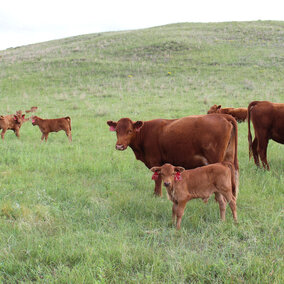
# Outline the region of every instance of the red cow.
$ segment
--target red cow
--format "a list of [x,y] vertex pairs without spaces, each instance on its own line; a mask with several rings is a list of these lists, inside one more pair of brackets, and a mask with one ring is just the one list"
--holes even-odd
[[66,134],[70,142],[72,141],[71,128],[71,120],[69,116],[63,118],[51,119],[43,119],[39,117],[35,116],[32,117],[32,122],[33,126],[38,125],[42,133],[42,135],[41,140],[45,139],[45,141],[47,141],[49,133],[52,132],[57,132],[61,130],[65,131]]
[[228,114],[232,116],[239,122],[243,122],[246,120],[247,116],[247,108],[221,108],[221,105],[218,105],[218,106],[215,104],[209,109],[207,113],[209,114],[216,113]]
[[[271,139],[279,143],[284,144],[284,104],[277,103],[273,103],[266,101],[254,101],[249,104],[248,109],[248,131],[249,153],[250,158],[253,154],[255,164],[260,167],[259,158],[260,157],[262,164],[265,169],[269,170],[269,166],[267,160],[267,148],[269,140]],[[251,118],[254,127],[255,137],[252,143],[252,137],[250,127],[250,120]]]
[[[167,191],[168,199],[173,202],[172,213],[172,217],[174,224],[176,220],[176,228],[180,230],[181,219],[183,215],[186,203],[192,199],[201,198],[206,203],[211,195],[214,193],[218,193],[225,197],[231,208],[234,220],[237,221],[236,202],[237,194],[235,180],[235,172],[233,164],[229,162],[222,162],[196,168],[197,169],[186,170],[182,167],[165,164],[161,167],[154,167],[150,170],[154,172],[153,176],[160,174],[161,176]],[[225,220],[226,207],[219,203],[221,219]]]
[[22,111],[17,111],[15,115],[12,115],[0,116],[0,129],[2,129],[1,136],[1,137],[4,141],[4,137],[7,130],[13,130],[15,134],[18,138],[20,137],[20,133],[19,132],[21,127],[24,122],[28,120],[29,119],[25,119],[25,114],[22,114]]
[[[158,119],[147,121],[138,121],[134,122],[128,118],[122,118],[117,122],[111,121],[107,121],[111,131],[116,131],[117,137],[116,150],[125,150],[130,145],[137,159],[142,161],[149,169],[155,166],[161,166],[166,163],[179,165],[187,169],[190,169],[217,162],[226,161],[230,161],[234,164],[236,171],[236,177],[238,181],[237,137],[237,124],[234,118],[228,115],[211,114],[211,115],[190,116],[178,119]],[[161,185],[161,177],[159,175],[155,182],[155,187],[154,194],[162,196]]]

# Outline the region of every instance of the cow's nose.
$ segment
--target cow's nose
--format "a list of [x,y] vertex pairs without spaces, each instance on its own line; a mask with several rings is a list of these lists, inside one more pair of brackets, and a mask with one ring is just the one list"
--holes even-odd
[[124,145],[116,145],[116,149],[119,150],[124,150]]
[[170,182],[164,182],[164,186],[168,187],[170,184]]

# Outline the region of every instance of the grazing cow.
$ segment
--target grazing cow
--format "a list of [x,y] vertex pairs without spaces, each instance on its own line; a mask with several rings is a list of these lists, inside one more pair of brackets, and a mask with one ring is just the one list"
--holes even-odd
[[[176,220],[176,228],[180,229],[181,220],[185,209],[186,203],[192,199],[201,198],[206,203],[211,195],[214,193],[218,193],[225,197],[231,208],[234,220],[237,221],[236,202],[237,196],[235,178],[235,172],[233,164],[229,162],[222,162],[209,165],[190,170],[186,170],[182,167],[166,164],[161,167],[152,167],[151,170],[154,174],[152,178],[155,179],[159,174],[161,176],[167,191],[168,199],[173,202],[172,213],[173,224]],[[226,203],[219,204],[221,219],[225,221]]]
[[218,105],[218,107],[215,103],[208,111],[207,114],[217,113],[228,114],[232,116],[239,122],[243,122],[246,120],[247,116],[247,108],[221,108],[221,105]]
[[39,108],[35,106],[33,106],[33,108],[32,106],[30,110],[26,110],[25,112],[27,113],[34,112]]
[[71,118],[68,116],[63,118],[51,119],[43,119],[39,117],[35,116],[32,117],[32,122],[33,126],[38,125],[42,133],[42,135],[41,140],[45,139],[45,141],[47,141],[49,133],[52,132],[57,132],[61,130],[64,130],[70,142],[72,141],[71,128]]
[[[248,131],[249,153],[250,158],[253,154],[255,164],[260,167],[259,158],[260,157],[262,164],[265,169],[269,170],[269,165],[267,161],[267,148],[269,140],[271,139],[279,143],[284,144],[284,103],[273,103],[266,101],[254,101],[249,104],[248,109]],[[252,137],[250,127],[250,120],[251,118],[254,127],[255,137],[252,143]]]
[[[122,118],[117,122],[111,121],[107,121],[111,131],[116,131],[117,139],[116,150],[125,150],[130,145],[137,159],[143,162],[149,169],[155,166],[161,166],[166,163],[176,164],[182,166],[187,169],[190,169],[225,160],[230,161],[234,164],[236,172],[236,177],[238,177],[237,138],[237,123],[231,115],[211,114],[209,115],[201,115],[184,117],[179,119],[158,119],[147,121],[138,121],[134,122],[128,118]],[[162,196],[161,183],[161,176],[155,182],[155,187],[154,194]]]
[[19,132],[21,127],[23,123],[27,121],[28,119],[25,118],[25,114],[22,114],[22,111],[17,111],[15,115],[12,115],[0,116],[0,128],[1,130],[2,128],[1,137],[4,141],[4,136],[7,130],[13,130],[15,134],[18,138],[20,137],[20,133]]

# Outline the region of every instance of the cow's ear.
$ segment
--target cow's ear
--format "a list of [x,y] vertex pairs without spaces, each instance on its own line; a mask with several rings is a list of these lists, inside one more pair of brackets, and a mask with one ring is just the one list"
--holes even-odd
[[25,114],[24,115],[23,113],[22,118],[25,118]]
[[181,167],[175,167],[174,170],[176,172],[180,172],[181,174],[184,170],[185,172],[185,168]]
[[217,109],[221,109],[221,105],[218,105]]
[[109,130],[112,131],[116,131],[117,122],[111,121],[107,121],[107,123],[110,127]]
[[154,172],[160,173],[161,169],[161,167],[153,167],[150,169],[153,173]]
[[13,119],[16,121],[18,120],[17,116],[15,114]]
[[133,124],[133,128],[136,130],[134,131],[140,131],[140,130],[144,123],[143,121],[137,121]]

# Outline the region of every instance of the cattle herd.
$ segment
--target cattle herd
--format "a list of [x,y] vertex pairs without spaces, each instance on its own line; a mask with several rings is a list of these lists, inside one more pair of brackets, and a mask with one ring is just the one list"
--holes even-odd
[[[152,178],[155,183],[154,194],[162,196],[161,186],[163,181],[169,199],[173,202],[172,213],[173,220],[179,230],[185,206],[188,201],[195,198],[201,198],[205,203],[213,192],[216,200],[219,204],[221,219],[225,219],[226,202],[229,203],[235,221],[237,221],[236,203],[238,191],[239,173],[237,150],[238,129],[236,121],[241,122],[248,121],[249,158],[253,155],[255,164],[260,168],[259,157],[264,168],[269,170],[267,159],[267,151],[268,141],[271,139],[284,145],[284,104],[261,101],[252,101],[247,108],[222,108],[216,105],[212,106],[206,115],[189,116],[177,119],[156,119],[148,121],[138,121],[134,122],[128,118],[123,118],[116,122],[112,121],[107,121],[111,131],[115,131],[117,136],[116,149],[123,151],[129,146],[133,151],[137,159],[141,161],[153,172]],[[254,127],[255,137],[253,142],[250,127],[250,119]]]
[[[133,151],[137,159],[141,161],[153,172],[152,178],[155,182],[154,195],[162,196],[162,180],[167,192],[168,198],[173,202],[172,213],[173,220],[179,230],[186,203],[191,199],[200,198],[206,203],[211,195],[215,193],[215,199],[219,204],[221,220],[225,220],[225,213],[227,201],[231,209],[234,220],[237,221],[236,203],[239,183],[239,169],[237,152],[238,140],[238,131],[237,122],[248,121],[249,157],[253,156],[255,164],[260,167],[259,157],[264,168],[269,170],[269,165],[267,161],[267,151],[268,141],[271,139],[284,145],[284,104],[261,101],[252,101],[247,108],[221,108],[221,105],[213,105],[206,115],[196,115],[175,119],[156,119],[148,121],[138,121],[134,122],[128,118],[123,118],[116,122],[112,121],[107,121],[111,131],[115,131],[117,136],[116,149],[122,151],[130,147]],[[65,131],[70,142],[72,141],[70,117],[51,119],[45,119],[35,116],[28,118],[20,110],[16,114],[4,116],[0,115],[0,127],[2,140],[7,130],[13,130],[18,138],[21,125],[27,121],[31,121],[33,125],[37,125],[42,133],[41,141],[46,141],[50,132]],[[252,141],[250,119],[254,128],[255,137]],[[26,110],[25,113],[35,112],[38,108],[33,106],[30,110]]]

